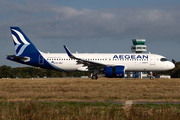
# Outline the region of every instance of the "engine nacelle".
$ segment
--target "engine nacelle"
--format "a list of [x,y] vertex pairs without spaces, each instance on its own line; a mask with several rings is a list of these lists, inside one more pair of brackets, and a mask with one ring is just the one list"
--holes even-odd
[[108,77],[119,77],[123,78],[125,73],[125,67],[123,66],[111,66],[109,67],[105,67],[104,72],[105,72],[105,76]]

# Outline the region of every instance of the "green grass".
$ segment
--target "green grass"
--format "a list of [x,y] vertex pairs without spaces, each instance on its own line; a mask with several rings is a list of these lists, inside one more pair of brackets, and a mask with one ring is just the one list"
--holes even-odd
[[180,110],[180,104],[169,104],[168,102],[165,104],[156,104],[152,103],[142,104],[134,104],[133,107],[145,108],[144,107],[146,108],[153,109],[169,108],[175,108]]
[[153,104],[147,103],[149,104],[136,104],[131,106],[133,107],[126,107],[121,104],[104,103],[100,102],[96,103],[90,103],[84,102],[86,103],[74,102],[0,102],[0,119],[5,120],[9,119],[14,120],[30,120],[34,119],[39,120],[89,120],[102,120],[106,119],[119,120],[119,119],[124,120],[158,120],[162,119],[167,120],[173,119],[174,120],[178,120],[180,117],[180,105],[178,104],[162,104],[164,105]]

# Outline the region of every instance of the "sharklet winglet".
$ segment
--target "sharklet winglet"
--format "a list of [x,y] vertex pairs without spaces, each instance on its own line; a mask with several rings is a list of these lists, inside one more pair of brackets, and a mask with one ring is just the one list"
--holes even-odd
[[74,57],[70,50],[64,45],[65,50],[68,55],[70,58],[74,58]]

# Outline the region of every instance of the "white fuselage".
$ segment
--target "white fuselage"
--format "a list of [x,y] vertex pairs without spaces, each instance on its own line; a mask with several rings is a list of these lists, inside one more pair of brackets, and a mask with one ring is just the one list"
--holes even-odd
[[[174,68],[174,64],[171,62],[166,60],[164,56],[153,54],[140,54],[122,53],[109,53],[111,54],[103,53],[99,54],[95,53],[94,54],[88,53],[75,53],[74,55],[79,58],[97,63],[100,63],[105,64],[108,66],[114,66],[121,65],[125,66],[125,71],[160,71],[169,70]],[[43,53],[41,52],[42,55],[48,62],[59,70],[70,71],[77,71],[75,70],[82,71],[88,71],[87,66],[84,67],[83,64],[77,64],[77,60],[69,58],[69,57],[67,54],[63,53]]]

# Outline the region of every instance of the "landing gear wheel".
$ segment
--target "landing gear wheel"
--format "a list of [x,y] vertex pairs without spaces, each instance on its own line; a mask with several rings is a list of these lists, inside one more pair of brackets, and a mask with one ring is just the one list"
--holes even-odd
[[93,79],[98,79],[97,75],[93,75],[92,78]]
[[156,78],[153,76],[153,72],[150,72],[150,79],[152,80]]

